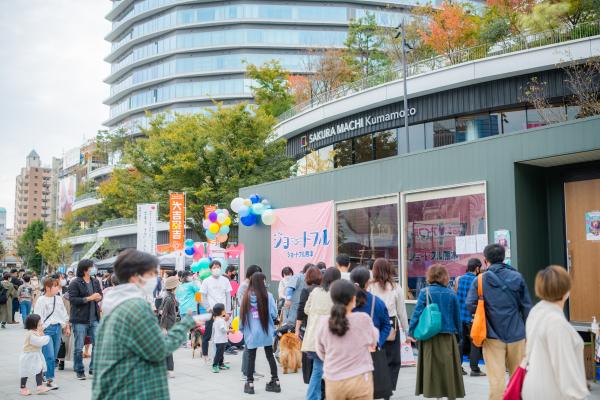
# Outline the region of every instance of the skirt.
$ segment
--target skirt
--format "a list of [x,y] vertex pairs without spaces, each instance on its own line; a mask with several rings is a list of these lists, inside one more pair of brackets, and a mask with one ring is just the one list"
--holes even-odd
[[460,352],[454,335],[441,333],[429,340],[419,343],[419,350],[417,366],[417,379],[415,395],[422,395],[426,398],[437,398],[446,397],[450,400],[460,398],[464,398],[465,394],[462,372]]
[[40,351],[34,352],[26,352],[21,354],[19,362],[19,367],[20,377],[30,377],[34,376],[40,372],[47,370],[45,359],[40,349]]

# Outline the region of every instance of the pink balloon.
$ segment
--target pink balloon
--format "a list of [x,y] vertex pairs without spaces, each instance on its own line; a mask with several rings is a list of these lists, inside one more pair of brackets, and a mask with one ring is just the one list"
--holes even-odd
[[238,331],[228,334],[228,339],[233,343],[239,343],[241,342],[243,338],[243,334],[242,332],[238,330]]

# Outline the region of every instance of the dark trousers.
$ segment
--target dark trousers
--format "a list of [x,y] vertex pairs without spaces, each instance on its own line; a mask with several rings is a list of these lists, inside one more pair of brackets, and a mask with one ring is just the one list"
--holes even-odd
[[174,371],[174,360],[173,355],[171,352],[166,358],[166,363],[168,372],[169,371]]
[[203,356],[208,356],[209,344],[212,334],[213,322],[215,322],[211,319],[207,321],[206,320],[205,328],[205,332],[203,336],[202,337],[202,352]]
[[[273,350],[273,346],[265,346],[264,348],[266,357],[270,367],[271,377],[271,381],[278,380],[277,369],[277,365],[274,357]],[[256,355],[257,349],[255,348],[253,349],[247,349],[248,357],[247,378],[247,382],[252,383],[254,380],[254,372],[256,359]]]
[[383,349],[385,352],[388,363],[388,369],[390,374],[392,385],[392,390],[396,390],[396,387],[401,366],[401,357],[400,336],[398,332],[394,341],[386,341],[383,347]]
[[479,364],[478,366],[479,361],[482,357],[482,351],[480,347],[475,346],[472,342],[470,335],[471,328],[472,324],[463,322],[462,325],[461,355],[465,355],[469,356],[470,361],[470,365],[471,371],[476,372],[480,371]]
[[227,344],[228,343],[217,343],[216,345],[215,343],[216,349],[216,351],[213,362],[213,367],[218,366],[223,366],[224,364],[224,354]]
[[[37,386],[41,386],[43,382],[43,371],[40,371],[39,373],[35,375],[36,383]],[[20,387],[23,388],[25,388],[27,383],[28,377],[21,377]]]
[[18,298],[14,297],[12,300],[12,320],[14,323],[15,319],[15,315],[20,309],[20,304]]

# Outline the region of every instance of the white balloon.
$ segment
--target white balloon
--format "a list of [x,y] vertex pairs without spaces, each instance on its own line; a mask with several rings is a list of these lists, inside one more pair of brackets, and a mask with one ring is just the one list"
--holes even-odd
[[217,221],[219,224],[223,224],[228,216],[223,213],[221,213],[217,215]]
[[273,224],[276,220],[276,215],[273,210],[268,209],[264,211],[261,216],[263,224],[268,226]]
[[239,197],[236,197],[238,198],[233,199],[230,205],[231,208],[234,212],[238,213],[240,208],[244,205],[244,199]]

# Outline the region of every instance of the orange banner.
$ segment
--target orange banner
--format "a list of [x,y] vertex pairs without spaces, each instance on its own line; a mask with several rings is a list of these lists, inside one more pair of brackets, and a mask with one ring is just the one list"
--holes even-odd
[[184,248],[185,236],[185,193],[170,193],[170,218],[169,225],[170,245],[172,250],[180,250]]
[[[205,205],[204,208],[204,218],[207,219],[210,213],[215,211],[219,208],[218,207],[217,205]],[[206,239],[209,244],[217,244],[219,243],[215,240]]]

